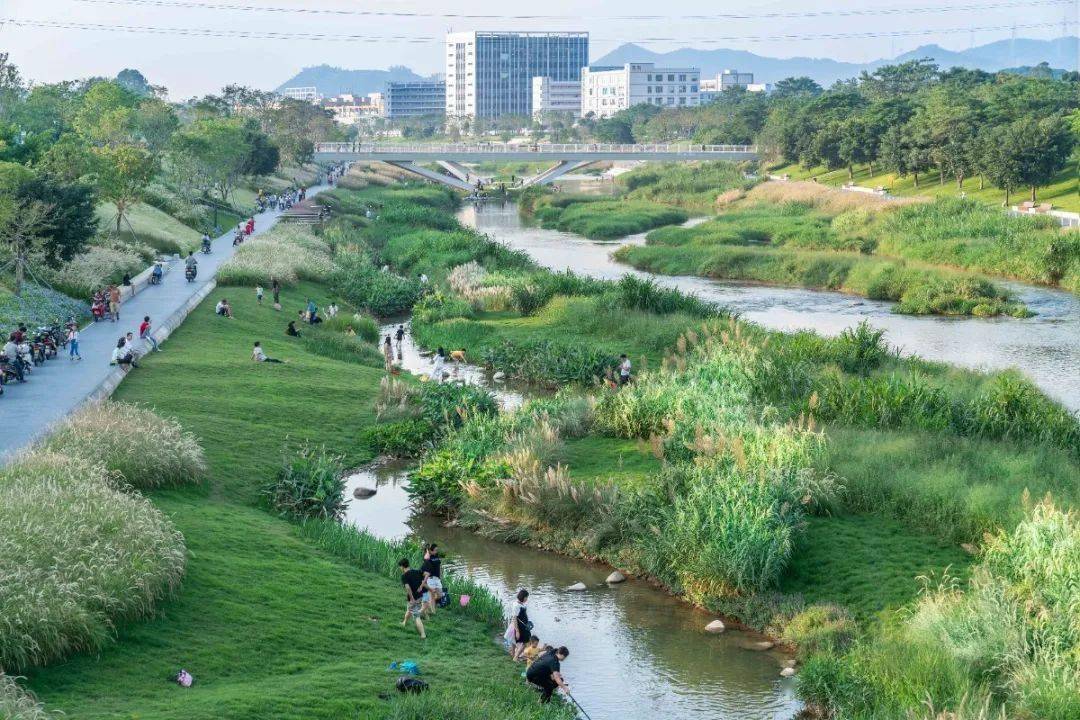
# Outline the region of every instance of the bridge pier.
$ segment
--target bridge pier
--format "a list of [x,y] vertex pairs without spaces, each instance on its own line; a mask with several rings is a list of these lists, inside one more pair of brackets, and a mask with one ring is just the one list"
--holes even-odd
[[463,179],[454,176],[448,176],[423,167],[412,161],[405,161],[383,160],[383,162],[419,176],[427,180],[447,185],[453,188],[470,192],[475,188]]
[[523,179],[522,186],[527,187],[533,185],[545,185],[566,174],[590,165],[594,161],[588,160],[582,161],[562,160],[552,167],[532,177]]
[[439,160],[438,164],[459,179],[474,186],[477,181],[487,184],[490,180],[490,176],[484,176],[472,170],[458,162],[450,160]]

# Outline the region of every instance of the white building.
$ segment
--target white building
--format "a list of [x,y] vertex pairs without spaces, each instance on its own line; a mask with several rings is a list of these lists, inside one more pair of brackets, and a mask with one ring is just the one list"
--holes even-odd
[[320,98],[319,94],[315,86],[304,86],[302,87],[295,87],[285,88],[281,90],[280,95],[285,98],[316,103]]
[[448,34],[446,38],[446,115],[451,118],[479,117],[494,118],[509,114],[528,116],[532,114],[532,78],[549,77],[556,81],[578,81],[588,60],[588,32],[525,32],[471,31]]
[[592,114],[598,118],[610,117],[619,111],[641,104],[650,104],[667,108],[694,107],[700,105],[700,70],[696,68],[658,68],[652,63],[628,63],[621,67],[588,67],[582,69],[581,92],[581,116]]
[[368,124],[382,113],[382,104],[373,102],[371,96],[361,97],[351,94],[343,94],[322,101],[322,106],[332,113],[336,122],[343,125]]
[[718,98],[722,92],[740,87],[748,92],[771,92],[772,85],[765,83],[754,83],[754,73],[743,73],[736,70],[726,69],[714,78],[703,78],[700,84],[702,104],[707,104]]
[[560,81],[545,77],[534,77],[532,81],[532,109],[533,117],[538,119],[550,113],[571,113],[574,117],[579,116],[581,108],[581,82],[577,80]]

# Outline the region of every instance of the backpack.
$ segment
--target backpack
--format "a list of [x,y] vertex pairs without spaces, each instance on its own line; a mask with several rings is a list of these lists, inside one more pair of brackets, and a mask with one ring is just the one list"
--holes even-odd
[[443,608],[448,607],[450,600],[450,594],[444,584],[439,598],[437,602],[438,607]]
[[396,687],[399,692],[418,694],[429,689],[428,684],[424,681],[414,677],[403,675],[398,678],[396,682]]

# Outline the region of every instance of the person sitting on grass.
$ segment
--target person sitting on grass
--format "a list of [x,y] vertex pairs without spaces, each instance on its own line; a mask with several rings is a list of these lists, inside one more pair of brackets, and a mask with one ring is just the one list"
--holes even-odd
[[259,341],[255,341],[252,353],[252,360],[256,362],[275,363],[283,363],[286,361],[268,357],[264,352]]
[[402,622],[402,626],[406,625],[409,618],[413,618],[421,639],[427,640],[422,618],[423,607],[422,598],[426,588],[423,574],[419,570],[411,569],[408,558],[402,558],[398,564],[401,569],[401,577],[407,600],[407,608]]
[[113,351],[111,364],[123,367],[127,365],[127,369],[134,367],[138,367],[133,354],[127,347],[126,337],[122,336],[118,339],[116,346]]
[[562,688],[564,692],[569,693],[569,687],[561,677],[561,662],[568,657],[569,651],[565,646],[561,646],[552,653],[546,653],[537,658],[526,671],[526,678],[528,682],[536,687],[540,693],[540,703],[545,704],[550,702],[553,692],[558,688]]
[[335,301],[331,301],[327,308],[327,317],[332,318],[336,317],[339,310],[338,306]]
[[226,298],[222,298],[217,304],[215,310],[217,315],[233,319],[233,313],[230,304]]
[[302,337],[299,331],[296,327],[295,321],[290,321],[287,326],[286,333],[288,336],[297,337]]

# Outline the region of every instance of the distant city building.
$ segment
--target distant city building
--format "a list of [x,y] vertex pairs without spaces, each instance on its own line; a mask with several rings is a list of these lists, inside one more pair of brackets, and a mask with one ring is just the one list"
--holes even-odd
[[302,87],[292,87],[283,89],[279,94],[284,98],[310,102],[317,102],[320,98],[319,94],[315,86],[306,86]]
[[534,118],[539,118],[549,113],[570,113],[575,116],[579,116],[581,108],[581,80],[558,81],[548,77],[534,77],[532,81],[532,114]]
[[359,97],[352,94],[343,94],[322,101],[322,106],[333,114],[335,121],[340,124],[349,125],[366,124],[381,114],[382,106],[381,102],[377,104],[373,101],[371,96]]
[[692,107],[700,105],[700,70],[696,68],[658,68],[652,63],[628,63],[620,67],[587,67],[582,70],[581,91],[581,113],[583,117],[590,114],[598,118],[610,117],[619,111],[641,104],[650,104],[663,107]]
[[555,81],[580,81],[583,67],[588,63],[588,32],[513,32],[471,31],[448,34],[446,40],[446,115],[457,118],[474,117],[493,118],[509,114],[532,115],[533,77],[547,77]]
[[387,82],[383,92],[384,116],[390,119],[397,119],[430,115],[444,115],[446,107],[446,85],[444,81],[423,81]]
[[771,92],[772,86],[766,83],[754,83],[754,73],[745,73],[727,69],[713,78],[703,78],[700,83],[701,95],[701,104],[707,104],[718,98],[723,91],[740,88],[750,92]]

